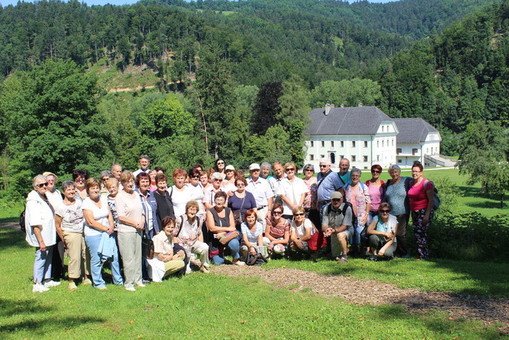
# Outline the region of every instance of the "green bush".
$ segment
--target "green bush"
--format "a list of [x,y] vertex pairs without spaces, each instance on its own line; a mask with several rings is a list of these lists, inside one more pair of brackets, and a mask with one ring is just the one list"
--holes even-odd
[[432,257],[451,259],[479,261],[506,261],[509,256],[509,217],[501,215],[491,217],[487,217],[475,212],[457,215],[444,215],[440,216],[433,221],[428,233],[430,253]]

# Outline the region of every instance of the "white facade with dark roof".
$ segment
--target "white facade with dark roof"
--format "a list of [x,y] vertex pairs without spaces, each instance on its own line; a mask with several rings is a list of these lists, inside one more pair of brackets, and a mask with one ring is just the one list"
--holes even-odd
[[434,157],[439,157],[440,153],[440,149],[441,137],[439,131],[421,118],[395,118],[394,120],[398,127],[399,133],[397,137],[397,164],[403,167],[408,167],[412,165],[414,161],[419,160],[425,166],[436,166]]
[[304,163],[313,164],[317,170],[320,159],[325,158],[332,163],[333,167],[337,167],[341,158],[349,158],[351,167],[356,167],[362,169],[369,169],[372,164],[379,164],[383,167],[387,167],[391,164],[396,163],[396,137],[398,133],[398,129],[393,119],[389,117],[376,107],[349,107],[345,108],[315,109],[309,113],[311,122],[307,130],[309,137],[305,144],[306,152]]
[[307,130],[309,137],[305,144],[305,164],[313,164],[317,172],[320,159],[325,158],[332,163],[334,168],[338,168],[340,158],[349,158],[351,167],[356,167],[360,169],[368,169],[374,164],[380,164],[384,169],[395,163],[403,167],[410,167],[414,160],[419,160],[426,166],[434,166],[433,155],[439,156],[441,138],[439,132],[429,124],[420,118],[405,118],[393,119],[376,107],[353,107],[337,108],[330,107],[311,110],[309,114],[311,122]]

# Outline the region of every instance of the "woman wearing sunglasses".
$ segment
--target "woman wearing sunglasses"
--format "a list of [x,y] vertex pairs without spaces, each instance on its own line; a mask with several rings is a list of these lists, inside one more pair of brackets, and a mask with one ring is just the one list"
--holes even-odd
[[283,206],[279,203],[275,203],[272,209],[271,216],[267,215],[266,220],[265,237],[263,237],[263,241],[264,245],[268,247],[269,254],[275,253],[282,254],[284,253],[290,239],[290,224],[288,220],[283,217]]
[[372,178],[365,183],[369,190],[369,194],[371,202],[370,210],[368,215],[368,219],[367,223],[370,224],[374,216],[378,215],[378,208],[383,199],[384,195],[385,182],[380,179],[380,176],[382,172],[382,168],[379,164],[374,164],[371,168],[371,172]]
[[385,258],[392,259],[397,246],[396,235],[398,226],[398,222],[396,217],[390,214],[391,208],[389,204],[384,202],[379,205],[378,211],[378,215],[373,217],[372,221],[368,227],[367,233],[369,236],[369,242],[372,252],[368,259],[369,260],[375,261],[379,258]]

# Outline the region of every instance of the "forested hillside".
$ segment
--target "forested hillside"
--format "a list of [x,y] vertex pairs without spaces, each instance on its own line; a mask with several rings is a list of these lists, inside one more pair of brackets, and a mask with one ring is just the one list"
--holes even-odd
[[[77,2],[44,1],[0,8],[0,76],[4,78],[0,90],[0,172],[4,178],[14,178],[14,188],[22,188],[28,176],[45,169],[66,174],[75,167],[84,167],[94,172],[107,168],[113,160],[133,168],[138,154],[151,154],[153,163],[167,168],[188,167],[198,162],[210,165],[214,157],[223,157],[235,165],[243,167],[254,161],[293,161],[302,164],[302,149],[309,109],[329,103],[337,105],[378,105],[392,117],[422,117],[439,128],[444,138],[442,151],[446,154],[464,153],[460,146],[468,144],[464,139],[475,130],[470,124],[491,119],[495,122],[483,129],[502,136],[509,120],[508,75],[509,48],[507,37],[509,0],[487,6],[444,29],[444,25],[491,1],[457,0],[401,1],[385,5],[360,2],[302,0],[202,1],[194,2],[151,0],[128,6],[88,6]],[[107,92],[124,85],[127,92]],[[491,141],[498,147],[504,143],[504,138]],[[489,157],[500,157],[500,152]]]

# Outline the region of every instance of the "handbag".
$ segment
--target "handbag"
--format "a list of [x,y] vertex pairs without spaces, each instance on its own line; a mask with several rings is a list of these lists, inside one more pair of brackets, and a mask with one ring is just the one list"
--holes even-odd
[[244,203],[246,195],[242,200],[241,206],[238,211],[237,211],[233,213],[234,221],[236,226],[240,226],[241,225],[243,221],[242,216],[242,210]]
[[150,239],[146,233],[142,233],[142,257],[149,259],[153,259],[154,255],[154,245],[152,239]]
[[233,231],[226,233],[223,237],[219,239],[219,242],[223,245],[225,245],[233,239],[238,237],[240,235],[238,231]]

